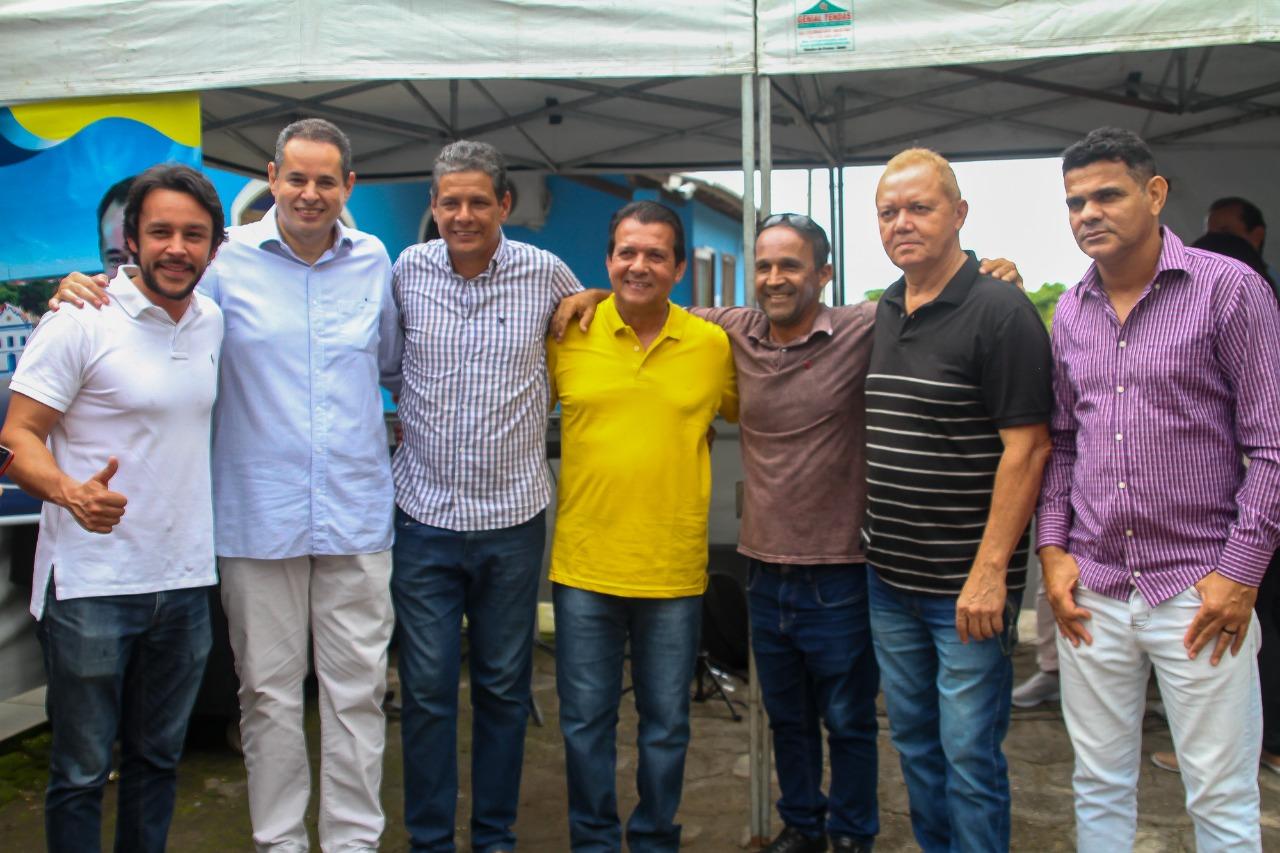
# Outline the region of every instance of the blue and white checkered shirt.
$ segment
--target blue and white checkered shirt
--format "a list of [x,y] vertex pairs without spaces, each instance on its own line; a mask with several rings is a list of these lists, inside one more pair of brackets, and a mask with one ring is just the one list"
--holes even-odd
[[487,269],[469,281],[454,272],[443,240],[411,246],[402,253],[393,269],[393,288],[404,331],[403,388],[399,406],[405,434],[392,466],[398,506],[420,523],[456,531],[501,529],[527,521],[548,505],[551,492],[544,445],[549,396],[544,346],[549,319],[559,301],[583,288],[568,267],[553,254],[504,237]]

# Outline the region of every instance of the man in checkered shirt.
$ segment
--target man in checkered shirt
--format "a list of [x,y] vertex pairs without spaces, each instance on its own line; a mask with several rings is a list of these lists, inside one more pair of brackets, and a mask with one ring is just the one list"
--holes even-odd
[[405,332],[404,385],[399,407],[405,438],[392,463],[397,502],[392,591],[399,640],[406,823],[414,851],[452,851],[457,797],[456,732],[462,617],[466,614],[473,718],[471,846],[478,853],[512,850],[530,692],[532,639],[545,536],[545,511],[551,492],[544,442],[549,396],[544,344],[548,321],[560,299],[583,288],[560,258],[532,246],[506,239],[501,230],[512,204],[502,155],[490,144],[463,140],[444,147],[434,164],[431,210],[443,238],[407,248],[394,266],[393,287]]

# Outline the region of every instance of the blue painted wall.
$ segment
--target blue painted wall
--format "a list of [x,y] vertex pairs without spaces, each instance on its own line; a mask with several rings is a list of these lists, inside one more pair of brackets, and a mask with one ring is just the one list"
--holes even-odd
[[[693,205],[695,246],[712,248],[718,255],[729,254],[735,256],[734,279],[734,305],[745,305],[744,277],[742,243],[742,222],[703,205]],[[718,256],[715,265],[715,297],[718,305],[722,291],[722,267]]]
[[[627,202],[616,195],[557,175],[547,178],[550,206],[543,226],[536,230],[516,225],[505,228],[506,237],[536,245],[559,256],[587,287],[609,287],[604,258],[608,239],[607,227],[613,213]],[[408,246],[420,241],[423,217],[429,205],[429,183],[425,181],[397,183],[361,184],[358,180],[346,207],[360,229],[381,238],[393,260]],[[673,288],[672,299],[679,304],[689,304],[692,297],[692,261],[694,248],[709,247],[720,253],[733,253],[737,258],[735,291],[737,305],[743,302],[740,223],[697,202],[662,199],[658,190],[643,190],[633,191],[634,199],[660,200],[677,210],[685,227],[689,265],[685,275]],[[229,222],[231,204],[251,179],[229,172],[205,166],[204,170],[216,187]],[[615,177],[603,178],[623,189],[630,189],[624,179]],[[720,264],[715,264],[717,300],[720,292]]]
[[[532,244],[555,254],[563,260],[585,286],[607,288],[609,284],[605,266],[608,224],[613,213],[626,203],[622,198],[563,177],[548,176],[547,185],[551,204],[544,225],[538,230],[516,226],[505,227],[504,232],[508,238]],[[613,178],[604,178],[624,189],[626,184]]]

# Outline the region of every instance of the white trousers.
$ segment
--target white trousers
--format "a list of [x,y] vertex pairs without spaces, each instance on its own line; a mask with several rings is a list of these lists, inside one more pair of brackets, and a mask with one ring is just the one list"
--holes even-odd
[[1152,609],[1135,588],[1126,603],[1079,587],[1075,600],[1093,615],[1086,623],[1094,643],[1073,648],[1064,638],[1058,637],[1062,707],[1075,752],[1074,788],[1078,850],[1082,853],[1115,853],[1133,850],[1136,830],[1137,794],[1145,697],[1151,666],[1155,666],[1186,793],[1186,806],[1194,824],[1198,853],[1261,851],[1260,801],[1257,777],[1261,744],[1261,700],[1257,658],[1260,629],[1255,615],[1238,657],[1227,652],[1216,667],[1209,665],[1212,644],[1189,661],[1182,640],[1201,603],[1194,586]]
[[310,774],[304,730],[304,687],[310,643],[318,682],[321,731],[319,833],[321,850],[331,853],[376,849],[385,824],[380,795],[386,726],[382,706],[386,685],[387,648],[393,625],[390,591],[391,551],[365,555],[300,557],[285,560],[221,559],[222,596],[240,685],[241,733],[248,778],[249,804],[255,850],[296,853],[308,850],[308,836],[304,821],[310,794]]

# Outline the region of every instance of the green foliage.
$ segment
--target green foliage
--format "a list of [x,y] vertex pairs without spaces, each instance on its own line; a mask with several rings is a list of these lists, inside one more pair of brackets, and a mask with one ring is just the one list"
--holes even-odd
[[881,288],[879,289],[873,289],[865,291],[865,296],[868,301],[873,302],[877,302],[885,292],[886,288]]
[[1068,287],[1062,283],[1045,283],[1035,291],[1030,291],[1026,294],[1035,307],[1047,329],[1051,329],[1052,323],[1058,300]]
[[48,300],[56,290],[59,280],[58,278],[10,281],[0,283],[0,303],[7,303],[18,307],[27,312],[35,319],[45,312]]

